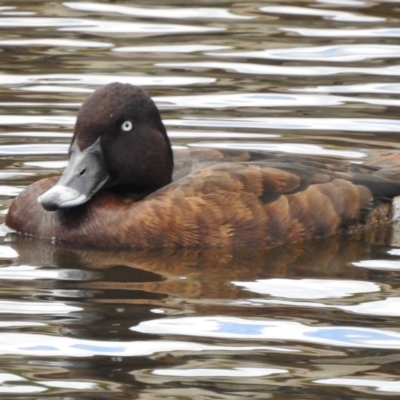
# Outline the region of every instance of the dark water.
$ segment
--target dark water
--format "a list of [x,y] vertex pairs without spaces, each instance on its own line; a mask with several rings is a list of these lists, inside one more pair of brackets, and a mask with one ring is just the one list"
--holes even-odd
[[[400,250],[395,232],[384,230],[364,239],[343,238],[269,249],[110,252],[70,249],[36,241],[7,239],[2,228],[0,250],[0,398],[81,400],[86,399],[369,399],[398,398],[400,391]],[[8,0],[0,4],[0,211],[3,219],[15,194],[37,179],[61,172],[79,103],[96,87],[115,80],[143,85],[158,102],[174,146],[233,147],[334,156],[362,162],[374,156],[399,150],[400,1],[325,0],[301,1],[121,1],[77,2]]]

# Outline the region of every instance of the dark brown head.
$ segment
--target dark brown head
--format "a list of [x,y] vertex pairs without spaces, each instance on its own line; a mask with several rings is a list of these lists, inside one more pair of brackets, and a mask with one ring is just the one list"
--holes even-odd
[[156,105],[143,89],[129,84],[112,83],[97,90],[86,99],[79,111],[69,152],[69,162],[57,184],[37,199],[47,211],[70,207],[82,204],[87,201],[103,187],[122,193],[130,193],[140,197],[158,189],[171,182],[173,159],[170,142]]

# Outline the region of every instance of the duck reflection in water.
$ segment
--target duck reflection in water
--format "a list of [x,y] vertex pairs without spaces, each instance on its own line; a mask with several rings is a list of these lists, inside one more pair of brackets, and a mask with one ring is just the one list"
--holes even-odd
[[[37,290],[64,289],[73,289],[76,301],[81,296],[87,301],[91,299],[95,302],[112,295],[112,303],[121,303],[143,304],[143,299],[154,306],[177,308],[176,299],[181,299],[183,308],[189,299],[226,299],[235,300],[244,299],[255,296],[231,282],[255,281],[267,278],[301,279],[306,278],[357,280],[369,280],[370,269],[351,267],[352,262],[372,257],[380,251],[381,245],[340,237],[318,240],[306,243],[285,245],[267,248],[250,247],[234,249],[228,248],[176,249],[119,250],[83,249],[57,245],[38,241],[32,238],[24,238],[16,235],[15,241],[12,245],[19,255],[17,261],[19,265],[35,266],[42,265],[45,270],[56,267],[61,273],[60,278],[49,280],[37,279],[30,282]],[[387,229],[378,229],[371,241],[386,243],[389,238]],[[213,302],[209,307],[217,307]],[[207,306],[206,300],[202,308]]]

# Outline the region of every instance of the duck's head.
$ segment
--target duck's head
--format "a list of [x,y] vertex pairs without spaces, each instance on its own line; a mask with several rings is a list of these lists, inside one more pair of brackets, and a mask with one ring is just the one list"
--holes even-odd
[[103,187],[122,193],[131,193],[143,196],[171,182],[173,163],[171,146],[157,107],[147,93],[141,88],[127,84],[111,83],[97,90],[88,97],[79,110],[72,140],[69,150],[69,161],[57,184],[38,198],[39,203],[48,211],[77,206],[86,202]]

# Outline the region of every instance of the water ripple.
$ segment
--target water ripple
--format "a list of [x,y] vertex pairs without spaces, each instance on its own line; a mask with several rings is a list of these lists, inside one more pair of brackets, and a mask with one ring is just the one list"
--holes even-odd
[[192,118],[188,119],[170,120],[166,121],[167,125],[174,126],[188,126],[236,128],[267,129],[304,130],[315,130],[369,132],[400,132],[400,121],[368,118],[296,118],[298,117],[284,118],[273,117],[271,118],[244,118],[214,119],[210,118],[198,119]]
[[357,262],[353,262],[352,265],[363,268],[382,270],[400,270],[400,260],[377,260],[372,259],[368,260],[362,260]]
[[12,301],[0,300],[0,314],[26,314],[24,315],[33,314],[66,314],[82,310],[82,308],[64,304],[65,303],[48,301],[44,302]]
[[69,379],[65,381],[47,380],[41,381],[39,380],[27,379],[19,375],[7,373],[0,373],[0,393],[8,393],[12,394],[23,393],[41,393],[49,391],[49,392],[54,393],[54,389],[65,389],[72,390],[70,389],[83,390],[100,390],[100,385],[90,382],[76,381]]
[[201,77],[165,76],[126,76],[114,74],[102,75],[88,74],[84,75],[80,74],[38,74],[32,75],[18,74],[3,74],[0,74],[0,85],[6,86],[29,85],[25,87],[18,87],[13,89],[18,90],[39,90],[42,88],[48,92],[51,87],[56,91],[65,90],[58,85],[68,85],[66,92],[88,92],[87,88],[74,88],[74,85],[83,85],[100,86],[117,81],[124,83],[129,83],[134,85],[149,86],[181,86],[203,83],[212,83],[216,81],[216,78]]
[[0,18],[0,29],[23,28],[23,27],[44,28],[55,27],[60,31],[83,32],[116,33],[157,34],[155,35],[178,33],[194,33],[215,32],[223,30],[223,28],[188,25],[170,24],[129,22],[101,20],[77,18],[29,18],[25,17],[13,18]]
[[[374,301],[366,301],[362,303],[353,305],[341,305],[327,304],[319,302],[291,301],[262,299],[251,299],[235,302],[239,306],[255,306],[276,305],[290,307],[298,307],[302,309],[308,308],[315,309],[322,309],[329,310],[327,309],[339,310],[360,315],[366,315],[376,317],[400,317],[400,312],[399,308],[400,304],[400,297],[394,297],[382,300]],[[313,299],[311,295],[309,299]]]
[[113,51],[118,52],[141,53],[188,53],[201,52],[222,50],[231,48],[231,46],[201,45],[203,44],[176,44],[174,45],[145,46],[134,46],[122,47],[114,48]]
[[104,42],[90,41],[81,40],[61,39],[44,38],[42,39],[24,39],[4,40],[0,40],[0,46],[23,46],[30,47],[41,46],[60,47],[64,47],[103,48],[112,47],[114,44]]
[[203,94],[200,96],[174,96],[154,98],[161,104],[166,103],[172,104],[178,108],[227,108],[250,107],[309,107],[334,106],[343,105],[347,103],[362,103],[386,106],[400,106],[400,100],[394,99],[359,98],[351,97],[343,97],[332,95],[301,95],[278,93],[245,93],[241,94],[229,94],[225,95]]
[[187,318],[172,318],[144,321],[137,326],[130,328],[134,331],[143,333],[163,335],[178,335],[230,339],[264,340],[291,341],[297,341],[332,346],[392,349],[400,349],[400,333],[393,331],[381,329],[363,328],[352,326],[312,327],[293,321],[280,321],[267,319],[263,320],[252,320],[247,318],[221,317],[189,317]]
[[341,149],[327,149],[320,145],[316,145],[297,143],[280,143],[276,144],[261,142],[246,142],[242,141],[239,143],[226,141],[217,143],[211,142],[194,142],[188,145],[188,147],[218,148],[221,149],[232,149],[268,152],[273,152],[293,154],[316,155],[322,156],[339,157],[350,159],[357,159],[366,157],[366,154],[360,151],[356,151]]
[[[223,28],[188,25],[151,23],[133,23],[117,21],[88,20],[79,20],[85,22],[77,26],[72,24],[67,25],[59,28],[60,31],[80,32],[91,33],[122,33],[154,35],[193,33],[218,32],[223,30]],[[0,20],[0,28],[1,26],[1,18]]]
[[286,14],[298,16],[309,16],[318,17],[335,21],[346,22],[378,22],[385,21],[385,18],[380,17],[370,16],[364,15],[360,13],[354,13],[336,10],[322,9],[291,6],[268,6],[259,8],[262,12],[274,14]]
[[239,378],[254,377],[258,377],[267,376],[275,374],[284,374],[289,371],[284,369],[262,368],[243,368],[221,369],[177,369],[171,368],[169,369],[156,369],[151,372],[155,375],[166,376],[189,377],[235,377]]
[[92,357],[96,355],[103,355],[124,357],[133,356],[145,356],[161,353],[177,352],[182,351],[186,353],[191,352],[200,352],[219,353],[222,351],[231,351],[246,354],[250,351],[258,350],[280,352],[291,352],[293,351],[278,347],[258,346],[230,346],[204,345],[192,342],[160,340],[136,341],[105,341],[78,339],[67,337],[60,337],[47,335],[16,333],[11,334],[7,333],[0,333],[0,354],[8,354],[53,357]]
[[[400,94],[400,84],[394,83],[381,83],[378,82],[374,83],[355,84],[347,85],[319,86],[315,87],[293,88],[289,88],[289,91],[300,92],[325,93],[358,93],[391,94]],[[360,100],[359,98],[356,100]]]
[[[17,265],[19,266],[0,267],[0,280],[21,280],[26,281],[31,280],[46,279],[68,281],[86,281],[95,279],[100,276],[98,273],[84,271],[76,269],[44,268],[36,266],[26,265]],[[6,258],[10,258],[9,254]]]
[[215,62],[206,62],[200,61],[198,62],[159,63],[156,66],[185,69],[220,69],[228,72],[232,71],[243,74],[259,75],[304,76],[311,77],[320,76],[324,76],[342,74],[349,74],[393,76],[400,76],[400,66],[388,66],[371,68],[361,67],[338,67],[316,66],[296,66],[274,65],[266,65],[247,63]]
[[344,386],[348,387],[353,390],[357,390],[357,388],[374,388],[378,392],[385,392],[400,393],[400,382],[398,381],[372,379],[370,375],[366,375],[365,377],[355,378],[336,378],[320,379],[313,381],[316,383],[326,385],[337,385]]
[[351,296],[357,293],[365,293],[380,292],[380,287],[376,283],[359,281],[337,280],[299,279],[267,279],[265,280],[258,280],[254,282],[231,282],[237,286],[242,287],[249,291],[261,294],[267,294],[271,296],[287,298],[308,299],[317,299],[340,298]]
[[129,16],[152,18],[183,19],[199,19],[203,20],[214,19],[231,19],[235,20],[240,19],[251,19],[254,17],[246,16],[236,15],[225,9],[216,7],[210,8],[200,8],[191,6],[190,8],[182,8],[170,7],[166,8],[162,7],[151,8],[128,6],[122,6],[114,4],[110,5],[91,2],[82,2],[76,3],[68,2],[64,2],[63,5],[74,10],[105,13],[118,14]]
[[387,28],[381,28],[359,29],[352,28],[342,29],[339,28],[331,29],[309,28],[297,27],[281,27],[280,29],[284,32],[295,33],[301,36],[308,37],[342,38],[365,38],[369,37],[378,38],[389,38],[393,37],[395,38],[400,37],[400,28],[393,27]]
[[[69,146],[68,144],[26,144],[22,145],[0,145],[0,154],[5,155],[11,155],[9,154],[18,155],[25,155],[32,154],[30,155],[49,154],[67,154]],[[54,121],[47,121],[47,123],[57,123]],[[42,120],[37,118],[36,118],[36,121]],[[31,121],[25,123],[35,123]],[[44,122],[40,122],[41,125]]]
[[362,61],[370,59],[394,58],[395,59],[400,57],[400,46],[394,45],[372,44],[350,44],[346,45],[316,46],[304,47],[300,47],[285,49],[268,49],[260,51],[229,53],[213,53],[211,54],[226,57],[244,57],[266,59],[289,60],[299,60],[315,62],[315,61],[334,62],[339,62],[343,63],[347,62]]

